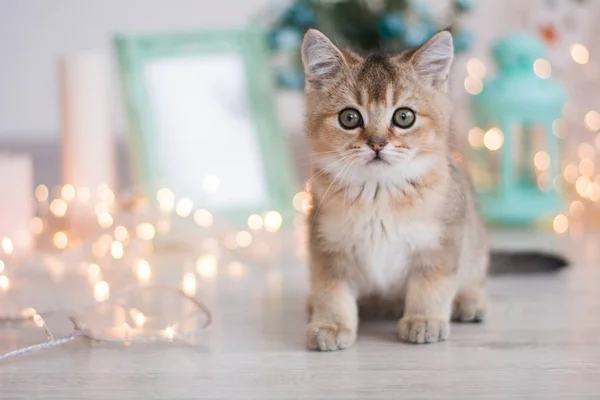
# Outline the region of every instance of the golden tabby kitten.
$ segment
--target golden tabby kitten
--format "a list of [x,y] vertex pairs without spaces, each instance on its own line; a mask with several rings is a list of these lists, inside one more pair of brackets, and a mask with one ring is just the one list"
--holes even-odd
[[438,33],[420,48],[391,56],[376,54],[365,57],[337,48],[320,31],[308,30],[303,41],[302,54],[306,77],[307,132],[312,152],[312,185],[313,207],[308,219],[310,224],[311,292],[309,299],[310,320],[306,332],[307,346],[312,349],[335,350],[350,347],[356,339],[359,313],[403,316],[397,325],[400,339],[413,343],[431,343],[449,338],[451,318],[461,321],[481,321],[486,311],[485,286],[489,255],[485,232],[475,207],[472,193],[467,178],[449,157],[448,140],[452,107],[447,95],[448,75],[453,58],[453,40],[448,30]]

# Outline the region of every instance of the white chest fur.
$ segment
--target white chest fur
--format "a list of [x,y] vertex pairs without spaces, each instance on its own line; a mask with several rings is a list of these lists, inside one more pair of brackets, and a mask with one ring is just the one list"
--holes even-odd
[[350,275],[354,279],[359,292],[384,291],[402,284],[408,272],[408,268],[413,253],[418,250],[429,249],[439,246],[440,226],[432,222],[405,217],[386,210],[378,210],[374,207],[373,212],[355,212],[349,210],[335,218],[328,218],[320,227],[320,232],[326,239],[328,243],[344,253],[354,265],[348,267],[355,269]]

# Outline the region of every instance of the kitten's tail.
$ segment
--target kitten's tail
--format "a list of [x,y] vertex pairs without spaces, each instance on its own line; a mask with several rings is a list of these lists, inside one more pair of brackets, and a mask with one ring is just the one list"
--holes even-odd
[[553,273],[566,267],[569,263],[565,258],[560,256],[542,252],[520,252],[498,251],[492,251],[491,255],[489,273],[491,275],[521,275],[534,274]]

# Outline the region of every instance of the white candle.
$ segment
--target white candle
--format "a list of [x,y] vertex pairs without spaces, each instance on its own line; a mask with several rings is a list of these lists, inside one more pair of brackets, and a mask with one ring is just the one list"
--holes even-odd
[[[32,234],[30,230],[30,223],[34,215],[35,203],[34,198],[33,167],[31,158],[27,155],[0,154],[0,239],[4,244],[10,241],[15,255],[23,254],[32,249],[33,241]],[[7,250],[0,247],[0,256]]]
[[98,187],[107,186],[114,191],[116,178],[115,165],[115,146],[113,132],[112,106],[113,100],[111,89],[113,85],[110,59],[107,54],[99,52],[88,52],[65,57],[60,64],[60,74],[62,105],[62,184],[72,184],[79,195],[82,189],[90,195],[90,200],[85,202],[89,206],[84,209],[91,210],[98,199],[97,191]]

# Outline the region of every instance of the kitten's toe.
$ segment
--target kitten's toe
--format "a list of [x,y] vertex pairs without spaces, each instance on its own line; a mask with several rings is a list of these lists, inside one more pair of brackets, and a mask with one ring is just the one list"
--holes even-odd
[[344,349],[349,347],[355,342],[356,336],[356,332],[351,329],[346,325],[342,323],[316,322],[313,322],[308,324],[306,331],[306,339],[307,347],[312,350],[329,351]]
[[416,343],[420,344],[427,343],[432,343],[445,340],[449,337],[450,331],[450,326],[448,321],[436,318],[406,316],[401,319],[398,324],[399,336],[401,340],[411,343]]

